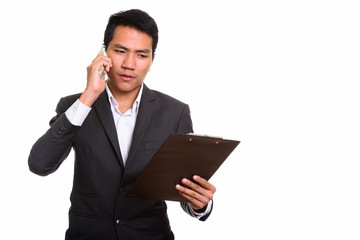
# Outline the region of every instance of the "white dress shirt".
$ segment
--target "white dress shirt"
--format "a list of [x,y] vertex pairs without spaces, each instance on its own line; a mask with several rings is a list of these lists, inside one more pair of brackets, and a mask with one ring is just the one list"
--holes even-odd
[[125,113],[121,113],[118,108],[119,106],[112,94],[107,84],[106,85],[106,89],[108,96],[114,121],[116,127],[118,139],[123,160],[125,166],[128,155],[132,141],[134,129],[140,104],[143,88],[143,84],[141,87],[136,99],[135,100],[131,109],[128,109]]
[[[123,160],[125,166],[131,144],[137,116],[140,105],[143,88],[143,84],[141,87],[137,97],[134,102],[132,108],[123,113],[118,110],[118,104],[112,94],[110,89],[106,83],[106,89],[108,96],[113,117],[117,132],[118,139]],[[90,108],[78,100],[65,112],[66,116],[71,123],[76,126],[81,126],[84,121],[91,110],[91,106]],[[190,209],[197,219],[199,219],[203,216],[210,212],[212,204],[212,199],[207,206],[205,212],[201,213],[196,213],[188,202]]]

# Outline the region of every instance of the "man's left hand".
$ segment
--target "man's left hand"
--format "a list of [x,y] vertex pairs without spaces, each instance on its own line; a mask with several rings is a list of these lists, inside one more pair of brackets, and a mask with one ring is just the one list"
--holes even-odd
[[194,174],[193,179],[193,180],[198,183],[195,183],[187,179],[186,178],[182,179],[182,183],[188,187],[184,187],[178,184],[176,185],[176,189],[177,189],[180,195],[181,195],[189,201],[193,209],[197,210],[201,209],[206,206],[213,197],[214,194],[216,190],[215,186],[214,186],[206,180]]

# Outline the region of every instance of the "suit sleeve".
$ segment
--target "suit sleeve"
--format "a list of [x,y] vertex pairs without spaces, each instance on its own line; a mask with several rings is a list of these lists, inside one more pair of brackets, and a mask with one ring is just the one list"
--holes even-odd
[[[183,112],[180,119],[178,129],[178,133],[186,134],[189,133],[193,133],[193,129],[192,122],[190,114],[190,109],[188,105],[185,105]],[[180,204],[183,210],[188,214],[193,217],[197,218],[202,221],[204,221],[209,217],[212,210],[212,204],[210,210],[207,214],[206,214],[198,218],[198,217],[194,212],[194,211],[189,204],[185,202],[181,202]],[[200,213],[205,212],[208,206],[207,204],[202,211],[197,212]]]
[[77,134],[80,129],[80,127],[72,125],[65,115],[65,112],[70,106],[67,101],[66,98],[62,98],[59,102],[57,106],[56,111],[57,115],[50,120],[50,127],[45,134],[40,137],[35,143],[32,148],[28,159],[28,163],[30,171],[41,176],[45,176],[52,173],[58,169],[61,164],[66,158],[70,152],[73,142]]
[[192,122],[190,114],[190,109],[188,105],[185,105],[179,122],[177,134],[178,133],[184,134],[193,133],[193,129]]

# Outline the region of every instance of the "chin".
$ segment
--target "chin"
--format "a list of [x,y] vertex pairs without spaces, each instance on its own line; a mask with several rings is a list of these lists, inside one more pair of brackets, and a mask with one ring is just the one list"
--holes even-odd
[[136,84],[133,82],[126,82],[120,81],[122,82],[113,82],[111,83],[111,87],[116,88],[114,89],[120,92],[130,92],[138,90],[141,86],[142,83],[136,83]]

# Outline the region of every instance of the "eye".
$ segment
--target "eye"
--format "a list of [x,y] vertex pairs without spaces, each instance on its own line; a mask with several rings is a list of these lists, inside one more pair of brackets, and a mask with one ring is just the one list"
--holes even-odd
[[148,56],[149,55],[142,54],[138,54],[138,57],[141,58],[147,58]]
[[116,49],[114,50],[116,53],[125,54],[125,51],[120,49]]

